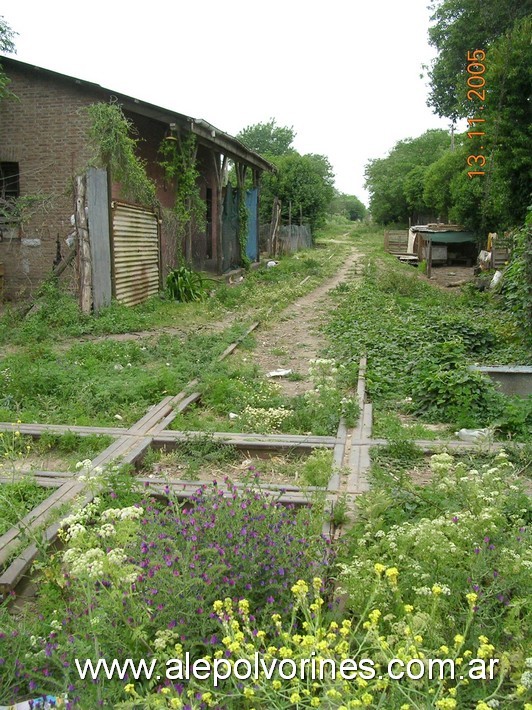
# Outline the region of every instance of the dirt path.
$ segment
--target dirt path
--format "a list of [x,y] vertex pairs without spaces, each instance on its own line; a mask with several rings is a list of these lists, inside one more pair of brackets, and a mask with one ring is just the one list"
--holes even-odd
[[327,280],[314,290],[299,299],[285,309],[270,328],[267,323],[261,323],[261,327],[257,334],[258,346],[252,355],[252,360],[265,372],[283,369],[292,369],[292,378],[297,376],[301,379],[276,378],[282,389],[283,394],[292,397],[303,393],[313,387],[308,379],[309,361],[323,354],[323,339],[319,331],[331,303],[329,291],[348,279],[350,274],[355,275],[361,267],[361,254],[352,248],[341,267],[333,277]]

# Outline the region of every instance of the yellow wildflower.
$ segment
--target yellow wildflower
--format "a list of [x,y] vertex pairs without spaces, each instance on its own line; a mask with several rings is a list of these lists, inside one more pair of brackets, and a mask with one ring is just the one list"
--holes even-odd
[[253,689],[248,687],[245,687],[243,693],[244,697],[249,698],[253,697],[255,694]]
[[365,692],[361,697],[362,703],[367,706],[371,705],[373,701],[373,696],[369,693]]
[[379,575],[379,578],[385,570],[386,568],[383,564],[379,563],[375,563],[374,568],[375,572]]
[[213,604],[213,608],[216,613],[220,613],[222,611],[223,607],[223,602],[220,600],[216,600]]
[[478,598],[477,594],[473,592],[466,594],[466,598],[471,608],[474,607],[476,602]]
[[314,590],[317,592],[319,592],[322,586],[322,582],[321,578],[317,577],[314,577],[312,582]]
[[291,694],[290,698],[290,702],[293,703],[297,703],[301,701],[301,696],[296,692],[295,692]]
[[125,685],[124,690],[127,693],[133,693],[135,692],[134,685],[133,683],[129,683]]
[[397,568],[396,567],[387,568],[385,574],[389,581],[392,587],[396,587],[397,585],[397,581],[399,572]]
[[431,592],[432,590],[433,595],[437,596],[441,595],[442,591],[443,591],[441,586],[434,584],[432,587]]
[[292,586],[291,590],[293,594],[297,597],[302,597],[306,596],[309,590],[308,586],[304,580],[298,580],[298,582]]
[[382,614],[381,614],[380,610],[376,609],[369,613],[368,617],[372,623],[373,625],[377,625],[380,618]]
[[464,637],[463,635],[457,634],[456,636],[455,634],[454,640],[455,644],[457,647],[464,643],[465,638]]
[[[414,608],[412,605],[408,604],[406,604],[405,606],[404,604],[404,609],[405,613],[410,613],[412,612]],[[404,705],[403,707],[405,707]],[[408,707],[407,705],[406,707]]]

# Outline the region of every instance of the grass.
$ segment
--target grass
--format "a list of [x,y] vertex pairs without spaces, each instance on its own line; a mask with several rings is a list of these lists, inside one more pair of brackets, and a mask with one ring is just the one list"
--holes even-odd
[[[163,328],[175,328],[185,336],[224,318],[231,312],[243,319],[255,319],[269,318],[298,297],[314,289],[317,283],[335,272],[346,251],[346,245],[332,245],[333,248],[306,250],[291,256],[280,257],[278,266],[272,269],[261,268],[249,271],[240,285],[231,286],[222,281],[214,282],[212,297],[200,302],[181,303],[168,299],[162,294],[134,307],[126,307],[116,301],[96,314],[85,315],[80,312],[75,298],[53,280],[43,284],[39,291],[34,307],[27,316],[19,307],[9,307],[0,318],[0,345],[26,347],[36,343],[48,343],[55,346],[58,339],[67,339],[90,335],[95,336],[153,331]],[[301,286],[300,282],[308,276],[312,277]],[[318,245],[322,237],[318,232]]]
[[5,483],[0,485],[0,535],[2,535],[13,526],[30,511],[42,502],[51,494],[52,490],[48,488],[44,488],[40,486],[32,480],[24,480],[11,483]]
[[143,475],[153,474],[163,478],[200,481],[222,480],[226,477],[235,482],[256,484],[267,483],[286,484],[324,488],[329,480],[332,468],[332,452],[327,449],[316,449],[307,456],[301,456],[296,451],[283,453],[257,454],[243,450],[239,450],[230,445],[221,445],[206,433],[201,435],[193,435],[184,443],[180,443],[174,450],[150,449],[142,460],[140,471]]
[[[423,280],[408,266],[382,258],[374,247],[374,256],[368,259],[363,279],[335,290],[336,308],[332,311],[326,333],[330,341],[330,352],[337,361],[354,370],[358,358],[364,353],[368,360],[366,385],[376,411],[377,431],[381,435],[397,434],[398,423],[389,417],[391,412],[417,416],[426,422],[448,424],[451,431],[466,428],[492,426],[504,437],[526,439],[532,423],[532,400],[505,397],[498,393],[490,381],[469,369],[471,364],[519,362],[525,349],[521,331],[511,317],[497,310],[490,296],[478,298],[467,293],[461,294],[446,293]],[[425,436],[426,431],[418,430],[406,433]]]

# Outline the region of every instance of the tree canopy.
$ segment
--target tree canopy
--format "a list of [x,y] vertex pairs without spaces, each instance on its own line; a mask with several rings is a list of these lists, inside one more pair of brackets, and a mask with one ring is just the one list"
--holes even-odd
[[292,144],[295,138],[296,134],[293,127],[282,126],[278,126],[275,119],[271,118],[267,123],[258,123],[247,127],[240,131],[236,136],[247,148],[265,156],[280,156],[293,151]]
[[407,223],[409,218],[417,222],[416,215],[424,211],[426,206],[423,199],[423,178],[427,167],[441,156],[450,146],[450,136],[446,131],[439,129],[431,129],[418,138],[401,140],[394,147],[386,158],[370,160],[365,168],[366,187],[370,193],[370,211],[375,221],[382,223]]
[[286,222],[291,214],[294,223],[301,219],[313,229],[323,224],[334,193],[334,176],[331,164],[326,156],[317,154],[300,155],[292,146],[296,134],[293,127],[279,126],[273,117],[267,122],[248,126],[237,134],[237,138],[249,148],[263,155],[275,165],[277,171],[273,174],[264,174],[261,183],[260,217],[263,222],[270,222],[274,198],[280,199],[282,219]]
[[514,27],[516,22],[532,13],[532,2],[527,0],[451,0],[434,0],[430,6],[432,24],[429,30],[429,43],[437,50],[438,54],[428,72],[431,91],[427,102],[438,115],[455,119],[469,115],[470,105],[466,97],[466,59],[468,52],[478,49],[485,50]]
[[[524,219],[530,198],[532,160],[530,150],[530,106],[532,51],[530,40],[532,32],[532,0],[435,0],[432,5],[432,25],[429,30],[429,41],[439,52],[429,71],[431,92],[427,102],[438,115],[450,117],[454,122],[457,118],[483,119],[470,132],[481,131],[483,136],[466,138],[465,160],[470,155],[481,155],[484,160],[481,191],[477,185],[470,191],[481,194],[479,201],[470,207],[479,215],[478,226],[481,230],[506,228],[519,224]],[[479,96],[468,92],[468,65],[482,78],[483,86]],[[473,55],[480,64],[470,64],[468,53]],[[462,199],[460,210],[465,209]]]
[[[416,215],[427,214],[463,223],[469,229],[482,233],[505,230],[523,222],[530,199],[532,160],[530,150],[530,98],[532,55],[532,0],[434,0],[431,6],[432,14],[429,41],[439,52],[429,71],[431,91],[427,102],[439,116],[446,116],[454,123],[460,118],[469,118],[469,129],[456,137],[453,151],[445,131],[428,132],[418,138],[397,142],[387,158],[370,161],[366,168],[366,183],[371,195],[371,211],[375,220],[383,223],[398,222],[406,223],[409,217],[416,221]],[[474,75],[477,79],[468,85],[468,79]],[[472,91],[473,83],[479,90],[478,94]]]
[[365,216],[367,211],[365,205],[356,196],[345,194],[335,190],[334,196],[330,204],[329,209],[330,214],[335,215],[342,215],[352,221],[362,220]]
[[290,210],[294,223],[302,217],[304,223],[309,224],[312,230],[322,225],[325,219],[329,205],[334,195],[334,177],[330,163],[325,156],[313,154],[301,155],[294,151],[283,155],[270,158],[278,170],[273,174],[264,175],[262,181],[261,204],[261,219],[266,222],[270,220],[273,202],[276,196],[281,202],[283,219],[287,220]]
[[[3,16],[0,16],[0,52],[7,53],[13,53],[16,51],[14,41],[16,33],[11,28],[5,20]],[[9,93],[7,88],[9,81],[2,68],[1,63],[0,64],[0,98]]]

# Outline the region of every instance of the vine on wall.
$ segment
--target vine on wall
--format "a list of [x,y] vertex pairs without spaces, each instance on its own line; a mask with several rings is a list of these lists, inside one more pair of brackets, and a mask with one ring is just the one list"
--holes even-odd
[[161,157],[160,164],[164,168],[166,179],[175,183],[176,195],[173,211],[177,218],[176,231],[178,253],[177,257],[178,263],[182,255],[179,249],[185,239],[187,259],[191,259],[192,251],[191,247],[192,233],[195,228],[201,231],[206,228],[206,205],[201,196],[198,182],[200,175],[197,165],[196,156],[197,149],[195,136],[191,133],[186,136],[172,136],[163,140],[159,149]]
[[147,175],[144,161],[137,156],[135,152],[139,141],[133,137],[136,129],[132,123],[125,116],[118,102],[112,101],[108,103],[97,103],[90,105],[87,109],[90,118],[89,135],[96,149],[96,154],[93,162],[99,166],[109,168],[113,179],[121,184],[125,198],[135,202],[152,206],[156,204],[156,185]]
[[238,238],[240,250],[240,256],[242,264],[245,268],[248,268],[250,264],[250,260],[246,253],[248,233],[248,212],[245,199],[246,193],[245,188],[239,188],[238,193]]

